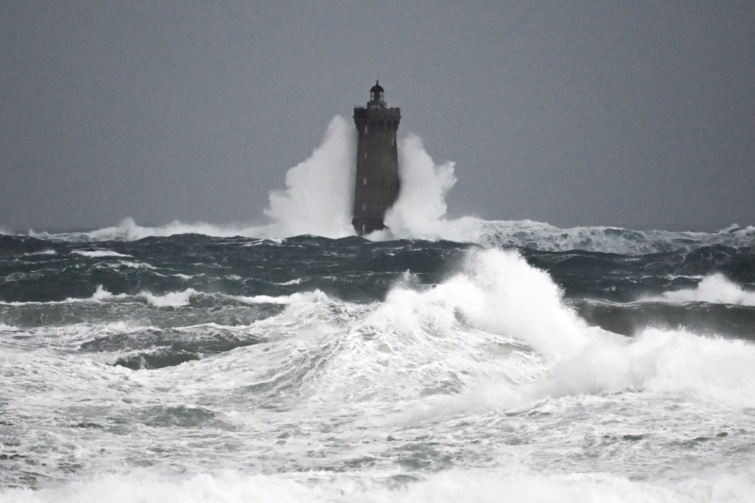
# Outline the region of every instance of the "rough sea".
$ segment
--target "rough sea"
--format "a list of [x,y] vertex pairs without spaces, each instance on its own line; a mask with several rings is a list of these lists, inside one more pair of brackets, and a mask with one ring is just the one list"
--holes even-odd
[[278,240],[186,234],[138,239],[94,233],[0,236],[0,501],[50,501],[753,501],[755,490],[755,228],[732,228],[716,233],[643,232],[609,228],[558,229],[527,222],[487,222],[484,243],[301,236]]
[[531,221],[447,220],[444,198],[454,181],[452,162],[436,166],[415,136],[401,143],[402,196],[387,218],[391,231],[359,239],[349,227],[348,166],[353,155],[349,124],[337,117],[313,157],[288,172],[286,190],[270,194],[269,227],[240,229],[175,223],[152,229],[125,220],[120,226],[78,233],[0,233],[0,502],[181,502],[755,502],[755,227],[730,227],[717,232],[642,231],[607,227],[559,228]]

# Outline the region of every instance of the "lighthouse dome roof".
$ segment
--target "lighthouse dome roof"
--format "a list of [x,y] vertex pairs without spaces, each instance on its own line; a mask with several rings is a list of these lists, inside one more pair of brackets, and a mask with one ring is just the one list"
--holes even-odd
[[384,89],[381,85],[380,87],[379,81],[376,81],[376,83],[370,90],[370,92],[374,93],[375,92],[384,92]]

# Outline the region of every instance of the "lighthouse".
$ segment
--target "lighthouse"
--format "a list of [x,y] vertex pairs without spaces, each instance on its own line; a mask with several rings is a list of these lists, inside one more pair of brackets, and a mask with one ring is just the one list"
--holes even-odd
[[356,162],[356,174],[352,223],[359,236],[385,228],[384,221],[385,213],[397,199],[399,191],[399,180],[396,135],[400,120],[400,108],[388,108],[384,98],[384,88],[377,82],[370,90],[370,100],[365,107],[354,107],[354,120],[358,135]]

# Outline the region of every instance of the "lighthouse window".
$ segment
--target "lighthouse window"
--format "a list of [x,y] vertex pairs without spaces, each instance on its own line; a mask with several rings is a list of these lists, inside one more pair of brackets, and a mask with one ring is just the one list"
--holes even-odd
[[392,145],[395,145],[395,138],[392,138]]
[[362,208],[363,211],[366,211],[367,207],[367,203],[363,203]]
[[368,133],[368,126],[365,126],[364,132],[367,133]]
[[365,178],[367,177],[363,178],[363,185],[365,185],[366,187],[367,183],[367,178]]
[[367,153],[364,153],[363,158],[366,159],[367,159]]

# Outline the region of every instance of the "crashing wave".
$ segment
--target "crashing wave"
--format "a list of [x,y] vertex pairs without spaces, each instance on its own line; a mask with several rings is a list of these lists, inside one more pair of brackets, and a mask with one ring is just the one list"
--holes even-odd
[[[542,222],[528,220],[516,221],[487,221],[471,216],[453,219],[447,217],[446,196],[456,182],[453,162],[436,163],[423,146],[422,139],[411,133],[399,143],[401,190],[397,201],[384,218],[389,229],[373,233],[368,239],[377,241],[399,239],[444,240],[500,247],[521,247],[545,251],[583,250],[598,252],[628,254],[643,254],[716,245],[739,247],[750,246],[755,238],[755,227],[732,225],[716,232],[680,232],[657,230],[634,230],[602,226],[561,228]],[[85,232],[67,233],[29,232],[29,236],[40,239],[85,242],[116,240],[132,241],[148,237],[163,237],[191,233],[223,238],[238,236],[263,239],[278,239],[307,234],[339,239],[355,234],[350,222],[354,180],[353,167],[355,136],[353,128],[343,117],[337,116],[330,122],[321,144],[308,159],[287,171],[284,190],[271,190],[265,216],[271,221],[266,225],[219,225],[203,222],[187,223],[176,220],[159,227],[140,226],[132,218],[126,218],[119,225]]]

